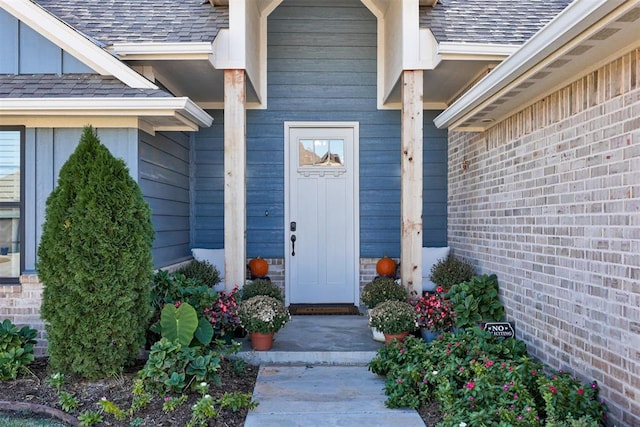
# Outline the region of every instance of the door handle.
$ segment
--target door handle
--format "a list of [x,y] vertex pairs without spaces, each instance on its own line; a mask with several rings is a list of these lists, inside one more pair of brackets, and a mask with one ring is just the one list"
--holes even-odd
[[290,239],[292,243],[292,256],[295,256],[295,247],[296,237],[295,235],[291,235]]

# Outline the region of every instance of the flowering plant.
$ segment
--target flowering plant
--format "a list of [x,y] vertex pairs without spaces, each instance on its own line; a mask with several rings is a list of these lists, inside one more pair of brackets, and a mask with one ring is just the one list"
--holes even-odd
[[443,289],[440,285],[433,293],[428,293],[423,296],[414,303],[414,307],[418,323],[420,327],[426,328],[432,331],[447,331],[455,326],[455,312],[450,301],[445,298]]
[[222,291],[218,292],[218,297],[210,307],[204,309],[205,318],[211,323],[215,333],[222,336],[228,331],[233,331],[236,327],[240,326],[240,319],[238,315],[238,302],[237,304],[236,296],[239,290],[237,284],[232,291],[226,292]]
[[375,328],[384,333],[391,334],[398,334],[407,331],[411,332],[416,329],[416,316],[412,307],[408,302],[400,301],[386,301],[381,303],[371,310],[370,317],[370,325]]
[[278,332],[290,319],[290,314],[282,302],[275,298],[262,295],[258,295],[242,302],[239,307],[238,313],[244,328],[250,333],[256,332],[265,333]]
[[378,277],[364,286],[361,298],[363,303],[369,308],[373,308],[382,302],[391,300],[398,301],[407,301],[407,291],[392,278]]

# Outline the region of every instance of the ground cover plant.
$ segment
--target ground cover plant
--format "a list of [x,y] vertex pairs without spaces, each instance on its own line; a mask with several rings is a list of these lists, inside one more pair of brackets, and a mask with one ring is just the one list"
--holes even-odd
[[[188,279],[180,273],[158,272],[154,279],[155,304],[162,309],[153,326],[157,331],[157,337],[144,359],[136,359],[133,366],[126,365],[117,375],[85,379],[77,374],[59,371],[44,358],[26,366],[32,360],[26,360],[23,375],[14,380],[0,383],[0,400],[23,401],[45,405],[56,412],[61,420],[72,416],[81,425],[148,426],[242,426],[248,411],[259,404],[251,399],[258,367],[248,365],[234,356],[240,348],[239,342],[221,340],[208,316],[213,308],[229,309],[229,298],[234,298],[235,292],[218,293],[203,285],[200,279]],[[21,331],[15,327],[7,328],[13,334]]]
[[376,374],[386,376],[385,391],[388,397],[386,404],[391,407],[410,407],[419,409],[435,402],[443,414],[437,426],[491,425],[502,426],[598,426],[604,423],[606,407],[598,399],[598,387],[596,382],[586,385],[566,373],[545,372],[545,367],[528,356],[525,345],[521,340],[497,338],[476,327],[453,333],[445,333],[431,343],[412,337],[380,349],[368,368]]

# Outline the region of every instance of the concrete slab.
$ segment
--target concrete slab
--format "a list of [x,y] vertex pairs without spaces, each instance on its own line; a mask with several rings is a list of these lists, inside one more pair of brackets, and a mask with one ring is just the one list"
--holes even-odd
[[374,357],[376,352],[383,344],[373,340],[366,316],[293,316],[291,321],[275,335],[273,348],[269,351],[252,351],[248,337],[242,340],[243,347],[239,356],[248,362],[256,365],[273,364],[307,364],[366,365]]
[[364,366],[261,366],[252,398],[260,404],[257,408],[249,412],[244,427],[265,426],[351,426],[355,425],[424,427],[424,423],[416,411],[405,409],[390,409],[385,406],[384,379],[373,374]]

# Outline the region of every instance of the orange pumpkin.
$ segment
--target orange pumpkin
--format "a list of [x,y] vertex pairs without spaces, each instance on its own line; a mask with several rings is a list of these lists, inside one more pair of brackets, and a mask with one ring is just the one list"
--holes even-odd
[[268,272],[268,265],[267,261],[259,257],[256,257],[249,262],[249,267],[253,276],[256,277],[265,277]]
[[385,255],[385,256],[378,261],[376,265],[376,271],[380,276],[387,277],[394,277],[396,270],[396,262],[390,258]]

